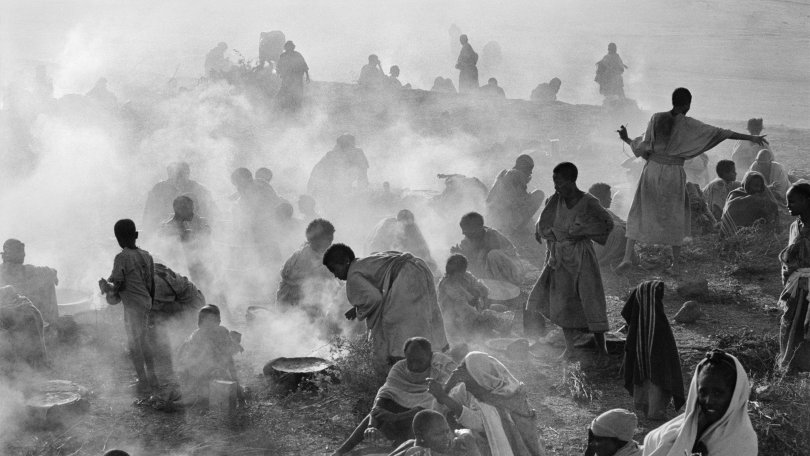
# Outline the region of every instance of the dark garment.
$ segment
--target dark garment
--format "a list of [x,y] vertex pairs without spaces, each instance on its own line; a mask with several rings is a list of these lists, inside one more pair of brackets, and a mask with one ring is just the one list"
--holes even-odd
[[[626,340],[622,370],[625,380],[625,387],[631,394],[648,380],[671,397],[676,411],[686,402],[683,384],[680,359],[674,337],[663,307],[664,282],[654,280],[642,282],[637,288],[633,290],[624,307],[621,314],[627,323],[629,328]],[[669,397],[665,397],[664,404],[669,403]]]
[[8,286],[0,289],[0,360],[11,362],[12,369],[16,369],[16,361],[21,361],[34,368],[44,367],[47,361],[44,340],[44,323],[41,314],[29,299],[16,293],[13,288]]
[[469,43],[465,43],[462,47],[457,61],[456,68],[460,70],[459,81],[459,93],[475,91],[479,89],[477,64],[478,56]]

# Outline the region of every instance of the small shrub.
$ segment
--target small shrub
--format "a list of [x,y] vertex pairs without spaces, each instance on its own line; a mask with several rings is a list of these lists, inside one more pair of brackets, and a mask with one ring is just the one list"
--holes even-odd
[[599,399],[602,395],[602,392],[594,387],[588,376],[582,369],[580,362],[570,363],[563,367],[562,378],[555,388],[560,394],[571,397],[574,401],[582,403],[589,403]]
[[361,417],[368,413],[374,401],[377,391],[385,381],[387,374],[387,369],[382,369],[376,366],[373,359],[373,348],[371,342],[364,335],[351,337],[339,336],[332,340],[330,351],[330,357],[334,362],[337,369],[341,387],[347,392],[349,396],[357,398],[354,408],[355,414]]

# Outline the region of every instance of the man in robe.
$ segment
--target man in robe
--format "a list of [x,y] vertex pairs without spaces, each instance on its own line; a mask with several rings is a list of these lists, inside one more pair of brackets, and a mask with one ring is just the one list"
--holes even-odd
[[709,208],[716,220],[720,220],[729,193],[734,190],[740,187],[740,183],[737,179],[737,172],[734,162],[730,160],[720,160],[715,167],[717,177],[703,188],[703,193],[706,199]]
[[545,328],[544,317],[562,328],[566,346],[563,357],[572,359],[576,357],[574,343],[574,338],[578,330],[584,330],[593,334],[597,349],[598,363],[604,363],[608,356],[604,334],[609,328],[606,310],[606,300],[598,261],[593,248],[593,240],[604,245],[613,227],[612,218],[595,197],[578,189],[576,185],[578,171],[574,163],[564,162],[556,166],[553,171],[555,193],[546,203],[536,227],[536,239],[548,244],[544,268],[528,299],[524,318],[531,320],[523,326],[528,329]]
[[530,98],[533,101],[541,103],[551,103],[557,101],[557,95],[561,86],[561,80],[555,77],[548,82],[539,84],[532,92]]
[[466,34],[462,34],[459,38],[462,47],[457,60],[456,69],[460,70],[459,79],[459,93],[472,92],[479,90],[477,62],[478,60],[478,55],[473,49],[469,42],[468,38]]
[[593,246],[600,266],[605,266],[622,259],[625,251],[627,241],[626,236],[626,222],[610,210],[612,203],[612,197],[611,188],[608,184],[602,183],[596,183],[591,186],[588,193],[597,198],[602,206],[611,217],[613,223],[613,227],[604,246],[596,242]]
[[408,252],[421,259],[429,266],[432,272],[437,273],[438,269],[436,263],[431,257],[430,250],[415,220],[414,214],[410,210],[404,209],[399,211],[395,217],[389,217],[380,221],[373,230],[366,247],[368,253],[392,251]]
[[616,97],[622,100],[625,96],[623,86],[623,81],[622,74],[627,67],[623,62],[617,51],[617,47],[615,43],[609,43],[608,48],[608,52],[597,64],[597,69],[595,81],[600,85],[599,92],[606,97]]
[[377,55],[371,54],[368,58],[368,63],[362,67],[358,81],[358,85],[363,89],[368,90],[380,90],[384,85],[386,78],[379,59]]
[[630,267],[636,242],[667,245],[672,246],[674,271],[678,273],[681,246],[690,229],[691,224],[686,191],[686,175],[683,168],[684,161],[704,153],[726,139],[741,139],[766,144],[764,136],[745,135],[705,124],[686,115],[691,106],[692,95],[686,88],[677,88],[672,95],[673,109],[653,115],[643,136],[631,140],[624,125],[618,131],[621,139],[631,146],[634,154],[646,160],[635,194],[628,219],[627,230],[628,242],[623,261],[617,268],[618,273]]
[[529,155],[523,154],[517,158],[513,169],[501,171],[487,197],[488,218],[494,227],[508,234],[532,232],[535,215],[543,203],[545,196],[541,190],[535,190],[530,193],[527,189],[532,177],[534,165],[533,159]]
[[309,69],[305,60],[301,54],[295,50],[295,44],[291,41],[287,41],[284,46],[285,51],[279,56],[276,69],[278,74],[281,79],[281,86],[276,98],[283,109],[296,111],[301,106],[303,98],[303,82],[305,76],[307,84],[310,80]]
[[3,262],[0,266],[0,286],[13,286],[17,292],[28,298],[40,313],[45,323],[50,324],[55,323],[59,316],[55,287],[58,283],[57,270],[47,267],[24,264],[25,254],[25,244],[16,239],[7,239],[3,245],[2,258]]
[[[731,158],[734,162],[737,169],[743,171],[748,170],[755,161],[758,153],[764,148],[771,149],[768,144],[763,145],[747,140],[739,140],[734,143],[732,149]],[[747,129],[751,135],[756,136],[760,135],[764,127],[762,118],[750,118],[747,123]]]
[[468,259],[470,272],[478,278],[500,280],[520,286],[523,280],[523,269],[515,247],[510,240],[495,229],[485,226],[483,216],[475,211],[462,216],[460,224],[464,239],[457,245],[451,248],[451,253],[458,253],[463,255]]
[[204,76],[213,79],[218,79],[223,78],[225,74],[229,71],[232,65],[231,63],[225,55],[225,51],[229,48],[225,42],[220,42],[216,47],[210,50],[206,56],[204,67]]
[[170,163],[167,169],[168,179],[157,183],[148,194],[143,216],[143,231],[148,232],[153,232],[158,229],[163,222],[172,215],[173,203],[178,196],[185,195],[192,199],[198,216],[209,219],[214,216],[216,210],[209,190],[204,186],[190,178],[190,165],[185,162]]
[[345,315],[348,320],[365,319],[373,349],[374,362],[379,367],[392,364],[404,356],[403,348],[406,341],[413,337],[425,337],[438,351],[448,348],[442,316],[439,306],[432,273],[424,261],[408,253],[394,252],[381,252],[362,258],[356,258],[352,249],[343,244],[334,244],[324,253],[323,263],[338,279],[346,281],[346,292],[349,303],[353,306]]
[[480,93],[488,97],[499,98],[506,98],[504,89],[498,85],[498,82],[496,78],[489,78],[488,83],[480,88]]
[[316,198],[326,197],[328,199],[336,195],[350,194],[368,186],[368,173],[369,163],[362,149],[356,147],[355,136],[348,134],[344,134],[337,138],[335,147],[330,151],[313,167],[308,184],[308,193]]

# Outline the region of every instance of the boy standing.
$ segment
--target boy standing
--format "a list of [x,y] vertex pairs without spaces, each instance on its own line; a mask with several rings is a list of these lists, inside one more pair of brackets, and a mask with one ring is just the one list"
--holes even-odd
[[125,326],[129,348],[129,353],[136,371],[137,379],[136,389],[138,393],[146,393],[152,388],[158,387],[151,344],[147,337],[148,316],[152,306],[155,288],[153,259],[149,253],[137,247],[138,232],[133,221],[129,219],[121,219],[114,224],[114,233],[122,250],[115,258],[112,272],[109,279],[99,279],[99,288],[109,304],[123,303],[124,308]]

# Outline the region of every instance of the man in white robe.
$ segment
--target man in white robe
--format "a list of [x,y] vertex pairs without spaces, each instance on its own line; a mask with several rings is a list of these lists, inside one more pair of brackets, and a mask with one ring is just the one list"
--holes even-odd
[[763,145],[767,144],[765,137],[743,134],[705,124],[686,115],[691,105],[691,94],[686,88],[678,88],[672,93],[672,111],[655,113],[652,117],[645,134],[633,140],[629,138],[626,128],[622,125],[618,131],[622,140],[631,146],[634,154],[647,160],[636,190],[627,223],[627,244],[623,261],[617,268],[618,273],[630,267],[636,242],[667,245],[672,246],[673,264],[677,272],[681,244],[690,231],[689,207],[686,195],[686,174],[683,167],[686,160],[699,156],[726,139],[748,140]]

